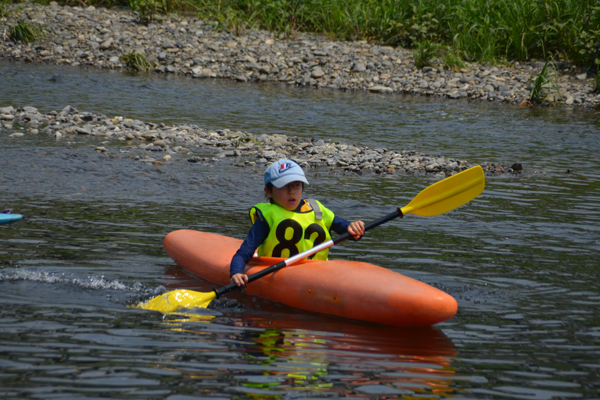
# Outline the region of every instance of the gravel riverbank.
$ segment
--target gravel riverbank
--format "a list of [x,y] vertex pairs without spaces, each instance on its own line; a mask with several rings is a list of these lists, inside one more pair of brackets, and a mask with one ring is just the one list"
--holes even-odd
[[[10,107],[0,107],[0,135],[15,141],[27,135],[49,135],[59,140],[69,140],[70,136],[83,136],[104,139],[103,146],[96,146],[95,150],[109,157],[128,157],[135,161],[166,166],[173,162],[208,163],[228,162],[239,167],[257,168],[261,173],[267,164],[281,158],[293,158],[304,168],[323,168],[333,171],[356,173],[431,175],[439,178],[452,175],[473,166],[466,161],[412,151],[363,147],[327,140],[298,138],[282,135],[253,134],[248,132],[224,130],[207,130],[195,125],[174,125],[156,124],[117,116],[112,117],[90,112],[81,112],[68,105],[58,112],[53,110],[44,115],[33,107],[16,108]],[[511,166],[495,163],[481,165],[488,175],[495,175],[520,172],[522,167],[516,164]]]
[[[334,42],[324,37],[301,33],[290,39],[281,39],[269,32],[251,31],[238,35],[215,29],[214,24],[192,18],[171,16],[147,25],[138,23],[134,14],[128,10],[60,6],[53,2],[49,7],[29,3],[6,6],[10,9],[8,17],[0,20],[0,57],[26,61],[89,66],[116,69],[129,69],[122,57],[134,51],[143,52],[153,64],[155,73],[181,74],[200,79],[220,78],[241,81],[278,81],[286,84],[343,90],[365,90],[383,94],[406,93],[460,99],[499,101],[514,104],[528,105],[530,81],[540,73],[542,62],[516,64],[510,68],[491,67],[474,63],[458,71],[429,67],[416,69],[411,51],[363,42]],[[597,107],[600,103],[600,95],[593,92],[593,78],[565,63],[559,63],[558,79],[546,98],[549,103]],[[46,33],[45,38],[30,44],[11,41],[6,32],[21,19],[40,24]]]

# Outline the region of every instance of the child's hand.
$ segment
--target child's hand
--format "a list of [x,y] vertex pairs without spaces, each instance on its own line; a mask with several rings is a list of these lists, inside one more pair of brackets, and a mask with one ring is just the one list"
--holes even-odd
[[364,227],[365,225],[362,221],[358,220],[360,221],[355,221],[350,223],[348,227],[348,233],[354,236],[355,239],[357,240],[364,235],[365,231]]
[[248,281],[248,276],[245,274],[237,273],[239,274],[234,274],[231,278],[231,282],[236,284],[239,287],[246,285]]

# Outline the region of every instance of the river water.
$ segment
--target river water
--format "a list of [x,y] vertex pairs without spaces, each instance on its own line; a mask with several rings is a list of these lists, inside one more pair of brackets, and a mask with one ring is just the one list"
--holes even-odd
[[[357,397],[362,398],[597,399],[600,388],[600,173],[600,117],[597,111],[558,108],[521,109],[512,106],[441,99],[307,90],[278,85],[240,83],[2,62],[0,66],[0,106],[36,106],[42,113],[72,105],[76,109],[170,124],[191,123],[206,127],[339,140],[349,143],[399,150],[408,149],[463,159],[472,163],[521,162],[523,174],[487,177],[485,193],[467,205],[433,219],[410,216],[375,229],[359,242],[343,244],[331,250],[331,257],[371,262],[442,288],[457,299],[460,308],[454,319],[427,329],[391,328],[303,312],[239,293],[230,294],[204,313],[168,317],[126,306],[163,287],[209,291],[212,285],[181,272],[162,249],[162,238],[173,229],[190,228],[243,238],[249,226],[246,209],[262,199],[262,171],[221,163],[201,165],[183,161],[154,166],[129,160],[123,144],[104,139],[68,137],[58,141],[41,134],[9,139],[7,133],[0,134],[0,207],[24,214],[24,220],[0,228],[0,397],[49,399],[92,398],[171,399],[279,399]],[[371,221],[407,204],[419,191],[435,181],[424,176],[342,174],[308,169],[308,196],[317,198],[343,218]],[[93,151],[97,145],[107,146],[115,158]]]

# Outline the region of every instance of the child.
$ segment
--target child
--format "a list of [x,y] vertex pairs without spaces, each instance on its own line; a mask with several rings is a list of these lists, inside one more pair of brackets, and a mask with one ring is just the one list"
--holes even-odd
[[[260,203],[251,208],[250,215],[253,225],[240,248],[233,257],[230,266],[231,281],[242,287],[248,282],[248,277],[243,272],[246,265],[253,256],[258,247],[258,256],[279,257],[287,258],[296,255],[330,239],[330,228],[340,235],[346,231],[358,239],[364,234],[364,223],[360,221],[351,222],[338,217],[316,200],[302,200],[303,187],[308,182],[301,167],[292,160],[280,159],[267,168],[264,175],[265,193],[271,203]],[[328,249],[324,249],[312,256],[314,260],[327,260]]]

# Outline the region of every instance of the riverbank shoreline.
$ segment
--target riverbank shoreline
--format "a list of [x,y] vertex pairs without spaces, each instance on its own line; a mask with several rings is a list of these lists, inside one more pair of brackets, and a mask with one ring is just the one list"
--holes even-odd
[[[228,79],[243,82],[279,82],[290,85],[337,90],[362,91],[392,95],[396,93],[442,97],[448,99],[463,99],[501,102],[529,107],[531,81],[539,74],[544,65],[540,62],[516,64],[510,68],[493,67],[473,63],[458,71],[427,67],[420,70],[415,67],[412,51],[364,42],[332,42],[327,38],[305,33],[297,33],[294,38],[277,38],[273,33],[262,31],[248,31],[240,36],[216,29],[211,22],[172,15],[145,25],[138,23],[134,14],[130,10],[60,6],[55,3],[47,6],[30,4],[9,5],[8,17],[0,20],[0,58],[25,61],[125,70],[130,68],[122,58],[133,52],[142,52],[153,65],[153,73],[176,74],[197,79]],[[558,71],[554,86],[545,96],[547,103],[594,108],[600,106],[600,94],[593,93],[593,79],[567,65],[562,65],[568,69]],[[14,42],[5,33],[21,19],[41,25],[45,32],[45,37],[33,43]]]
[[[109,117],[102,114],[85,111],[81,112],[72,106],[42,114],[34,107],[28,106],[20,108],[0,106],[0,134],[10,140],[18,140],[27,135],[47,135],[58,140],[68,140],[73,136],[101,139],[102,145],[94,145],[95,151],[104,154],[109,158],[129,158],[133,161],[158,166],[167,166],[173,162],[187,162],[197,164],[214,164],[226,162],[238,167],[255,169],[262,172],[267,165],[281,158],[292,158],[304,168],[321,168],[333,172],[361,174],[365,173],[382,174],[426,175],[438,178],[444,178],[465,170],[473,166],[466,161],[413,151],[358,146],[328,139],[309,139],[283,135],[255,134],[248,132],[225,129],[219,130],[206,129],[192,124],[169,125],[142,121],[120,116]],[[499,163],[488,163],[481,166],[487,175],[519,174],[523,168],[518,162],[510,166]]]

